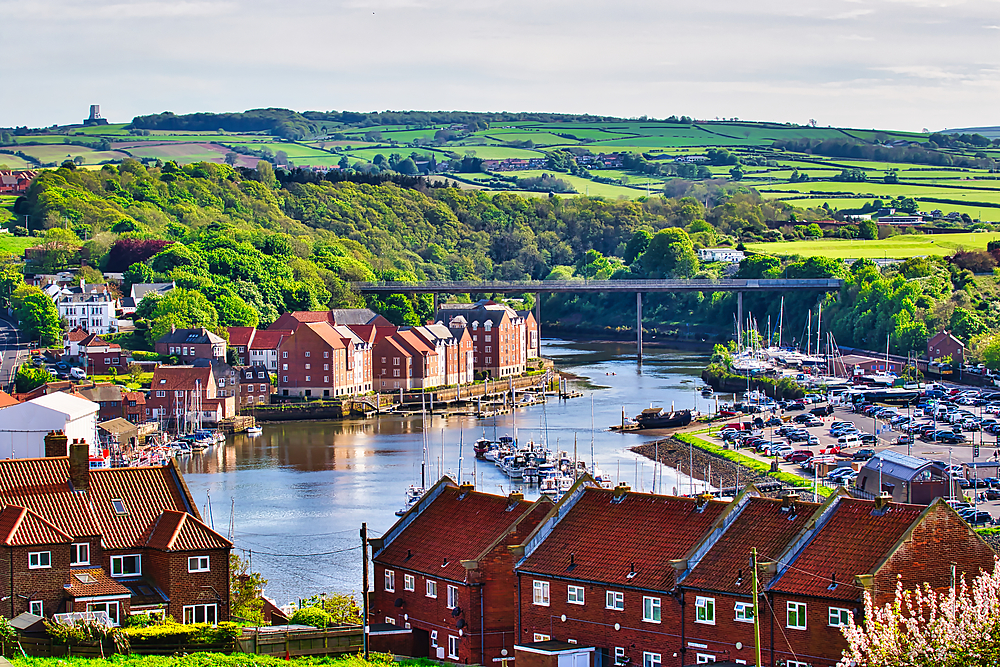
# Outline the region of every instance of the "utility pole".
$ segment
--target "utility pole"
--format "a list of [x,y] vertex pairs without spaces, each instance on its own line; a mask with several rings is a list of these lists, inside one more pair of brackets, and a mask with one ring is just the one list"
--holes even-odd
[[363,566],[363,645],[364,658],[367,662],[369,658],[369,579],[367,550],[368,548],[367,527],[367,523],[362,523],[360,533],[362,544]]
[[753,602],[755,654],[755,663],[756,667],[761,667],[760,621],[758,605],[758,574],[757,551],[755,547],[751,551],[752,586]]

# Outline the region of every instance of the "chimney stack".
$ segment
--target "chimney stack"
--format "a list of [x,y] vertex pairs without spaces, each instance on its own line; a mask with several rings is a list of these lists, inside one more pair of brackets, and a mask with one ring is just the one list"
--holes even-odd
[[713,498],[712,494],[705,493],[696,496],[696,505],[699,510],[703,510]]
[[782,511],[788,511],[794,509],[796,504],[799,499],[799,495],[791,492],[781,495],[782,503]]
[[74,439],[69,449],[70,476],[70,480],[75,491],[87,491],[89,488],[89,455],[90,448],[84,439]]
[[474,491],[475,488],[473,484],[469,482],[465,482],[460,485],[459,489],[461,494],[466,494],[466,493]]
[[877,496],[874,500],[875,511],[881,512],[885,510],[892,501],[892,496],[888,493],[884,492]]
[[524,493],[517,491],[510,493],[508,497],[511,504],[520,502],[524,500]]
[[45,454],[45,458],[64,457],[68,455],[68,439],[64,432],[60,430],[58,431],[52,431],[47,434],[44,439]]

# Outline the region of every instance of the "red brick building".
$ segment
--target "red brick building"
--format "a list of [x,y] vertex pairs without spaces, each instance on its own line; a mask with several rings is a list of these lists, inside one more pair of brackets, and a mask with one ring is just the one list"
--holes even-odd
[[505,497],[476,492],[471,484],[459,486],[444,477],[373,546],[375,587],[371,600],[371,620],[413,629],[415,652],[451,662],[488,664],[504,650],[513,655],[517,602],[513,571],[513,557],[509,547],[523,541],[553,507],[551,501],[525,502],[520,493]]
[[136,425],[147,421],[146,402],[146,395],[142,392],[126,392],[123,394],[124,412],[124,418]]
[[436,317],[451,328],[456,326],[455,318],[461,316],[469,327],[472,335],[475,370],[496,379],[523,373],[526,369],[527,353],[524,320],[510,307],[484,299],[474,304],[442,304]]
[[88,374],[106,375],[111,373],[111,369],[122,375],[126,373],[130,360],[126,352],[117,343],[107,343],[96,334],[89,334],[76,343],[80,362]]
[[[220,381],[228,385],[229,377],[217,377],[213,364],[199,366],[187,365],[172,366],[160,365],[155,369],[151,387],[146,399],[147,420],[166,420],[171,423],[182,422],[192,423],[199,418],[203,423],[212,424],[235,415],[237,387],[233,387],[231,392],[226,389],[220,389]],[[228,395],[222,396],[220,391],[227,391]]]
[[156,341],[154,348],[158,354],[178,357],[182,363],[189,364],[199,359],[213,359],[225,362],[226,358],[226,340],[204,328],[177,329],[172,327],[170,332],[165,334]]
[[610,491],[580,482],[563,498],[558,509],[523,543],[523,555],[516,567],[520,606],[518,644],[557,640],[596,647],[603,665],[627,664],[653,667],[682,664],[673,656],[683,644],[682,631],[683,621],[682,608],[674,594],[675,572],[670,562],[684,557],[725,511],[727,503],[715,500],[661,496],[633,492],[622,486]]
[[281,396],[294,396],[306,398],[330,398],[347,395],[348,346],[341,335],[328,322],[311,322],[303,324],[282,340],[279,349],[277,389]]
[[17,195],[25,193],[28,189],[33,179],[37,176],[38,172],[33,170],[22,170],[18,171],[4,170],[0,170],[0,194]]
[[947,356],[951,356],[953,364],[960,365],[965,364],[964,355],[965,347],[963,343],[947,331],[941,331],[929,340],[927,346],[928,358],[933,361]]
[[[0,494],[5,502],[0,517],[0,563],[8,575],[0,578],[0,613],[10,618],[27,611],[45,616],[76,611],[104,611],[118,624],[130,613],[166,613],[184,622],[229,620],[229,554],[232,544],[203,523],[194,501],[173,462],[163,467],[90,470],[87,443],[71,444],[68,455],[36,459],[0,460]],[[50,435],[46,440],[47,453],[67,452],[66,437]]]
[[248,365],[250,356],[249,351],[257,331],[255,327],[228,327],[227,331],[229,335],[228,347],[233,350],[235,358],[235,362],[237,366],[244,366]]
[[239,382],[239,389],[238,402],[239,406],[247,407],[255,405],[269,405],[272,389],[269,371],[262,365],[254,365],[236,369]]

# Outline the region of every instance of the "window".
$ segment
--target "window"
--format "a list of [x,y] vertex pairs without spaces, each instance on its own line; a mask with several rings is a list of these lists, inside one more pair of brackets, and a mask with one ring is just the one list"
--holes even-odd
[[430,643],[431,647],[436,647],[438,646],[437,641],[438,633],[436,630],[432,630],[434,631],[431,631],[430,639]]
[[385,623],[393,625],[396,625],[396,619],[390,616],[386,616],[385,619]]
[[260,392],[264,393],[267,392],[267,385],[265,384],[261,384],[260,387]]
[[329,369],[329,364],[324,364],[324,371],[328,371]]
[[287,351],[283,351],[282,354],[282,358],[288,358],[288,353]]
[[90,563],[89,552],[89,543],[80,543],[76,544],[72,544],[70,552],[70,565],[87,565]]
[[607,591],[606,596],[606,608],[616,610],[624,610],[624,596],[623,592]]
[[307,370],[311,370],[311,364],[307,363],[305,365],[305,369]]
[[305,358],[310,358],[311,356],[311,352],[309,351],[305,351]]
[[200,604],[198,605],[189,605],[183,607],[183,616],[185,624],[198,623],[209,623],[213,625],[217,623],[217,604]]
[[642,620],[646,622],[660,623],[661,619],[661,605],[660,598],[648,597],[643,597],[643,616]]
[[491,353],[492,351],[492,350],[491,346],[485,346],[485,352],[487,353]]
[[792,629],[806,629],[806,604],[795,602],[788,602],[787,605],[786,627]]
[[44,608],[43,601],[39,600],[31,600],[29,603],[29,613],[37,616],[44,617]]
[[550,635],[542,634],[538,633],[534,633],[533,638],[533,642],[548,641],[551,639]]
[[533,580],[533,604],[543,606],[549,606],[550,602],[550,583],[545,581]]
[[108,601],[106,602],[93,602],[87,603],[87,612],[100,612],[102,611],[107,613],[114,625],[119,625],[119,601]]
[[283,371],[287,371],[288,369],[288,364],[286,363],[281,366],[283,366],[282,369]]
[[206,572],[210,570],[209,563],[209,556],[196,556],[188,558],[188,572]]
[[329,376],[324,376],[324,381],[323,379],[324,384],[330,383],[329,382]]
[[626,661],[626,655],[624,647],[614,647],[614,665],[619,666],[625,665]]
[[305,377],[305,381],[308,382],[312,381],[311,380],[311,376],[310,375],[306,375]]
[[390,592],[394,592],[395,588],[395,580],[394,571],[386,569],[384,573],[384,590]]
[[415,591],[415,576],[408,574],[404,574],[404,590],[409,591]]
[[715,624],[715,602],[714,598],[700,597],[696,597],[696,616],[695,623]]
[[324,358],[329,358],[329,351],[324,351]]
[[382,364],[386,364],[386,357],[382,357],[381,360],[381,362]]
[[452,609],[458,607],[458,591],[457,587],[448,584],[447,591],[447,608]]
[[264,379],[265,377],[265,372],[261,371],[258,371],[257,377],[259,378],[257,379]]
[[569,585],[567,588],[567,602],[571,604],[576,604],[583,605],[585,602],[585,589],[581,586]]
[[717,662],[714,655],[697,653],[696,656],[696,664],[705,664]]
[[645,652],[643,654],[643,667],[661,667],[662,662],[661,659],[661,654],[657,653]]
[[437,588],[436,581],[428,580],[426,582],[426,597],[437,598]]
[[[288,382],[288,376],[283,376],[283,382],[286,383]],[[286,396],[287,394],[287,390],[285,390],[286,392]]]
[[126,556],[111,556],[111,575],[115,577],[121,577],[137,575],[141,574],[141,560],[140,555],[128,555]]
[[51,551],[44,551],[42,552],[29,552],[29,556],[28,560],[29,564],[29,569],[36,569],[51,568]]
[[455,636],[449,635],[448,640],[448,657],[452,659],[458,659],[459,636]]
[[786,667],[810,667],[810,665],[804,661],[786,660],[785,663]]
[[843,608],[829,607],[829,625],[834,627],[848,626],[851,615],[850,609]]
[[735,605],[735,620],[743,622],[753,622],[754,618],[754,607],[752,603],[745,603],[737,602]]

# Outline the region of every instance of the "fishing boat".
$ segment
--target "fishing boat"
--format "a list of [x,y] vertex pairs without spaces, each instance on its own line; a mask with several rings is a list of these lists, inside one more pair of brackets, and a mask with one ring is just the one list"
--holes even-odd
[[258,426],[250,426],[246,431],[247,436],[257,436],[261,435],[263,431],[262,427]]
[[491,441],[484,437],[481,437],[474,442],[474,451],[477,458],[481,459],[485,459],[491,445]]
[[408,512],[411,508],[417,504],[425,492],[425,489],[411,484],[406,490],[405,495],[405,501],[404,506],[395,512],[395,516],[402,516]]
[[709,398],[714,395],[714,391],[712,387],[707,386],[701,389],[701,393],[702,397]]
[[643,410],[635,419],[640,429],[657,428],[665,428],[682,427],[688,425],[691,421],[692,417],[691,410],[666,411],[662,408],[655,408],[651,407]]

